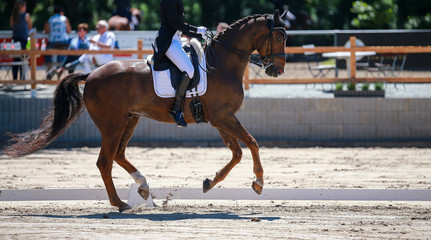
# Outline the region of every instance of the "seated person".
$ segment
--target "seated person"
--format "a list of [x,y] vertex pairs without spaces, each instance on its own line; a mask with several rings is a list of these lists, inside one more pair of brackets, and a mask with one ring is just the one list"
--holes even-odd
[[[96,30],[99,33],[90,39],[90,45],[89,50],[114,49],[116,41],[115,34],[112,32],[108,31],[108,23],[104,20],[99,20],[96,26]],[[69,69],[79,64],[83,66],[85,72],[87,73],[91,72],[91,65],[94,64],[97,66],[101,66],[114,59],[112,54],[83,54],[76,60],[72,62],[65,65],[64,68]]]
[[[88,24],[86,23],[82,23],[78,25],[77,31],[78,37],[73,38],[70,43],[68,47],[68,49],[73,50],[84,49],[88,49],[90,45],[90,40],[88,36],[86,36],[88,32]],[[57,72],[59,79],[64,69],[65,64],[72,62],[78,59],[81,56],[72,55],[68,55],[64,60],[60,66],[57,66],[50,69],[47,73],[47,79],[51,79]],[[69,73],[72,73],[75,69],[76,66],[68,69]]]

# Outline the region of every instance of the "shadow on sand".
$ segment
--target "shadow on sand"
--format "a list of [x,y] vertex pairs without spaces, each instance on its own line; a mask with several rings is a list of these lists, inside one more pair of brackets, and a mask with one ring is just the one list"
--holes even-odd
[[[143,219],[153,221],[173,221],[182,220],[205,219],[212,219],[235,220],[248,220],[252,219],[261,214],[256,213],[241,215],[242,216],[228,212],[213,212],[201,214],[191,213],[167,213],[147,214],[125,213],[110,212],[110,213],[101,214],[81,215],[51,215],[47,214],[41,215],[26,215],[24,216],[33,217],[57,218],[61,219],[74,218],[99,219]],[[270,221],[279,220],[281,217],[265,217],[259,216],[258,219],[261,220]]]

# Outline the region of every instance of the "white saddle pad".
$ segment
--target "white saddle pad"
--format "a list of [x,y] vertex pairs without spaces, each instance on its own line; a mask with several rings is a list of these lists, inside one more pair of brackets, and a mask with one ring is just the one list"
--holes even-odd
[[[153,77],[154,88],[157,95],[162,98],[167,98],[174,97],[176,90],[172,87],[170,77],[170,70],[158,71],[153,70],[153,64],[151,64],[151,68]],[[196,94],[196,93],[200,96],[204,95],[207,89],[207,76],[206,69],[205,54],[198,54],[200,65],[201,67],[199,68],[200,78],[199,85],[198,83],[196,92],[194,88],[192,91],[187,91],[186,97],[191,97],[191,94]],[[150,60],[152,56],[148,56],[147,60]]]

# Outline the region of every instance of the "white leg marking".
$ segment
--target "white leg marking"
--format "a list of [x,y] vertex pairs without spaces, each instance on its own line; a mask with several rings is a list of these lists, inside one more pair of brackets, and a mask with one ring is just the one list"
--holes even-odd
[[136,183],[140,184],[141,186],[143,185],[147,185],[147,182],[145,176],[143,176],[139,171],[135,171],[137,172],[134,172],[130,174],[133,179],[134,179]]
[[143,198],[146,200],[149,198],[150,192],[149,185],[148,185],[145,177],[138,171],[137,171],[130,174],[135,181],[136,183],[140,184],[140,187],[138,187],[138,192],[141,196]]

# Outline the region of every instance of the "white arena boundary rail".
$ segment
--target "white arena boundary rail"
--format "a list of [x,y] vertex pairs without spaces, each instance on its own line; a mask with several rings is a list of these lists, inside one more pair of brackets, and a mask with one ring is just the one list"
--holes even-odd
[[[431,201],[431,190],[427,189],[413,189],[409,190],[403,189],[264,189],[261,195],[257,195],[251,188],[216,188],[204,194],[201,188],[151,188],[151,194],[153,199],[163,200],[167,199],[171,200],[176,199],[203,200],[281,200],[290,201],[294,200],[337,201]],[[39,189],[17,190],[0,190],[0,201],[52,201],[75,200],[108,200],[106,189]],[[117,189],[120,198],[128,201],[130,205],[134,206],[142,204],[152,205],[151,199],[146,203],[137,193],[138,184],[132,184],[130,189],[124,188]]]

